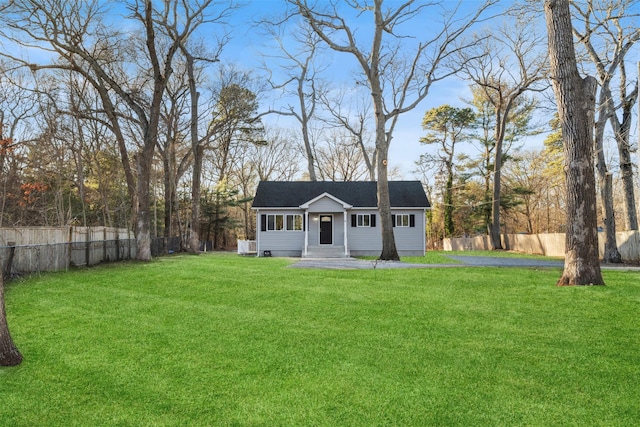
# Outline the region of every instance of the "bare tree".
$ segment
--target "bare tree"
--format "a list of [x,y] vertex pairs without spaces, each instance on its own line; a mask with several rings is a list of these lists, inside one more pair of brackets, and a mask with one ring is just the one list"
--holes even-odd
[[616,224],[614,211],[613,188],[613,179],[612,174],[609,170],[605,157],[604,142],[604,138],[605,128],[609,114],[609,109],[607,103],[607,96],[609,83],[606,78],[600,82],[602,84],[598,101],[598,117],[595,121],[595,128],[594,139],[596,154],[596,168],[598,175],[598,184],[604,213],[603,217],[605,237],[603,261],[611,263],[622,263],[622,258],[617,246],[616,237]]
[[302,155],[295,146],[295,138],[281,129],[268,129],[265,136],[266,144],[262,145],[250,145],[248,149],[250,161],[254,166],[256,171],[257,177],[260,181],[292,181],[299,173],[299,161]]
[[[638,94],[638,84],[628,93],[625,61],[628,54],[640,38],[640,31],[637,24],[637,19],[640,14],[631,11],[638,4],[637,0],[611,0],[601,1],[589,0],[585,2],[571,2],[577,21],[581,23],[581,28],[574,27],[574,34],[585,50],[595,70],[601,92],[598,104],[599,118],[596,122],[596,148],[598,156],[598,169],[601,182],[602,196],[606,211],[605,218],[605,228],[608,233],[613,233],[613,238],[608,237],[605,249],[605,261],[614,261],[620,258],[615,245],[615,222],[613,216],[613,202],[611,176],[604,161],[602,142],[604,135],[604,128],[608,120],[612,127],[617,144],[624,199],[625,223],[626,229],[638,230],[630,145],[631,112]],[[612,93],[611,86],[617,75],[619,82],[619,103],[617,106]],[[622,118],[617,115],[620,109]],[[614,260],[609,253],[613,253]]]
[[354,93],[352,91],[342,90],[337,93],[332,93],[330,97],[328,92],[320,94],[320,99],[331,116],[326,120],[330,125],[346,129],[353,136],[353,142],[359,149],[361,153],[361,157],[366,167],[370,181],[376,181],[376,171],[375,167],[377,154],[375,148],[371,149],[369,144],[370,134],[368,127],[371,116],[371,102],[364,97],[363,98],[361,90]]
[[378,207],[381,219],[382,249],[380,260],[399,260],[393,232],[388,185],[388,153],[394,130],[400,115],[412,110],[427,97],[432,84],[453,74],[459,70],[444,67],[445,63],[454,53],[469,47],[460,42],[463,35],[471,26],[479,21],[487,8],[496,2],[492,0],[485,1],[469,16],[461,17],[453,13],[444,17],[442,27],[435,31],[433,37],[417,43],[402,34],[403,24],[412,19],[422,16],[422,12],[431,11],[439,16],[442,11],[438,2],[421,3],[412,0],[387,7],[383,7],[383,0],[375,0],[371,3],[356,1],[347,3],[360,18],[370,16],[373,21],[369,23],[370,33],[365,36],[370,44],[369,49],[365,49],[359,37],[364,33],[362,26],[357,33],[355,23],[349,23],[338,9],[338,2],[331,2],[326,9],[310,6],[307,0],[288,0],[313,30],[332,50],[350,55],[360,67],[360,82],[370,89],[375,121],[375,145],[377,153],[377,187]]
[[181,179],[192,165],[193,159],[193,151],[189,144],[187,137],[190,127],[189,96],[189,87],[187,83],[186,66],[183,62],[174,67],[173,81],[167,86],[162,106],[159,140],[157,147],[157,154],[161,159],[163,168],[164,216],[164,238],[168,240],[177,234],[181,236],[181,218],[178,206],[177,188]]
[[[221,51],[228,41],[228,34],[224,33],[218,37],[213,51],[208,51],[202,42],[189,44],[176,26],[177,21],[166,27],[171,39],[180,41],[180,49],[185,59],[190,100],[190,125],[189,130],[193,162],[192,172],[191,217],[191,224],[188,248],[193,253],[198,253],[200,244],[197,225],[200,220],[200,206],[201,176],[205,145],[211,136],[208,132],[201,136],[199,134],[200,121],[199,106],[200,93],[198,89],[198,84],[196,63],[207,64],[217,62]],[[196,6],[184,1],[184,19],[197,21],[199,25],[194,25],[194,29],[206,23],[211,24],[218,24],[223,23],[235,6],[233,2],[223,7],[215,14],[211,15],[205,14],[206,9],[218,3],[211,0],[206,0]]]
[[549,40],[550,74],[557,103],[563,138],[567,184],[567,220],[565,264],[563,273],[557,284],[561,286],[568,285],[604,285],[598,257],[598,237],[597,233],[595,177],[593,162],[593,139],[595,96],[597,85],[596,79],[590,76],[583,78],[579,74],[573,42],[572,25],[568,0],[545,0],[544,7]]
[[[292,96],[296,101],[296,105],[290,104],[281,109],[270,109],[261,114],[275,114],[292,117],[299,123],[307,161],[307,170],[311,181],[317,181],[316,162],[311,135],[310,124],[314,117],[318,99],[323,90],[319,85],[317,75],[324,69],[314,61],[319,50],[320,40],[309,27],[300,26],[291,34],[287,33],[287,38],[293,37],[299,49],[295,50],[285,45],[280,23],[270,22],[267,26],[268,32],[277,41],[281,54],[267,57],[272,63],[269,67],[264,63],[263,68],[269,72],[268,81],[272,88],[281,91],[285,95]],[[285,75],[283,83],[273,77],[275,63],[280,63],[279,67]]]
[[[624,190],[626,221],[628,226],[637,228],[633,180],[628,137],[630,122],[630,109],[633,104],[625,100],[627,113],[623,111],[626,133],[617,117],[611,91],[611,84],[619,69],[622,73],[622,91],[626,93],[626,78],[624,70],[625,56],[640,36],[640,31],[633,29],[626,35],[620,23],[620,13],[624,14],[625,5],[614,4],[602,5],[604,10],[591,0],[582,6],[573,2],[575,13],[582,25],[581,29],[573,28],[574,34],[586,51],[594,66],[600,89],[598,104],[598,117],[595,123],[596,168],[598,172],[600,193],[604,213],[603,218],[605,233],[604,262],[621,263],[622,259],[617,247],[616,236],[616,223],[614,213],[613,186],[613,178],[605,160],[604,145],[605,126],[609,120],[612,124],[618,143]],[[599,36],[609,40],[599,53],[596,46]]]
[[[0,366],[16,366],[21,363],[23,357],[15,345],[10,334],[7,321],[6,312],[4,292],[4,261],[0,259]],[[0,109],[0,153],[5,151],[11,143],[11,139],[4,137],[4,114]],[[0,6],[0,12],[1,14],[7,6]],[[4,165],[0,164],[0,167]]]
[[20,70],[9,71],[4,63],[0,63],[0,227],[9,223],[16,212],[9,212],[7,205],[10,194],[19,194],[21,172],[24,145],[23,140],[27,137],[25,133],[29,123],[38,110],[37,94],[26,88],[26,74]]
[[316,151],[318,174],[322,180],[335,181],[358,181],[364,179],[369,175],[370,171],[366,166],[364,156],[370,157],[373,150],[369,147],[360,148],[360,142],[354,134],[343,128],[336,128],[328,133],[326,142],[316,147]]
[[[149,0],[135,0],[126,5],[131,19],[141,25],[141,46],[136,45],[137,39],[130,34],[123,34],[109,30],[100,20],[104,12],[104,5],[97,1],[70,3],[62,1],[22,0],[11,3],[11,18],[4,21],[6,26],[23,37],[12,39],[21,44],[48,50],[59,56],[58,62],[45,64],[31,64],[19,59],[33,71],[50,68],[71,70],[80,74],[89,80],[99,93],[113,130],[119,141],[123,164],[126,170],[130,168],[129,153],[121,129],[121,115],[110,95],[115,94],[130,110],[135,117],[142,141],[135,155],[135,175],[128,170],[126,174],[130,193],[135,201],[137,258],[141,260],[151,259],[150,208],[150,180],[154,150],[157,143],[162,101],[169,81],[173,72],[173,63],[177,52],[203,21],[202,16],[209,2],[201,3],[191,7],[189,3],[178,0],[156,3]],[[132,68],[139,73],[131,79]],[[167,37],[167,30],[175,31],[171,37]]]
[[512,160],[504,165],[505,190],[516,196],[521,203],[512,210],[514,221],[510,229],[514,231],[524,230],[529,234],[545,232],[543,224],[549,224],[545,214],[550,211],[551,206],[548,194],[553,191],[559,177],[544,172],[548,165],[548,157],[544,151],[534,150],[524,150],[516,154]]
[[534,27],[524,15],[515,17],[515,24],[491,29],[490,33],[482,36],[482,41],[473,51],[463,52],[460,56],[461,66],[466,74],[483,94],[485,100],[492,106],[494,115],[493,150],[493,179],[491,213],[492,217],[489,229],[490,238],[493,249],[501,249],[500,211],[501,207],[501,174],[504,151],[503,147],[509,123],[514,119],[513,111],[521,97],[528,91],[541,91],[547,89],[547,57],[542,48],[543,38],[537,35]]

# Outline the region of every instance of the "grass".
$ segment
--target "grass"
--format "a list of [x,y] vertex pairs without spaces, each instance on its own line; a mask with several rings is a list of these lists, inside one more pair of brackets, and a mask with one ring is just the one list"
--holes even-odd
[[[530,254],[512,251],[497,251],[485,250],[463,251],[435,251],[429,250],[422,256],[406,256],[401,258],[402,262],[420,264],[460,264],[462,263],[449,257],[449,255],[460,256],[504,257],[511,258],[534,259],[546,260],[553,259],[561,259],[563,258],[550,257],[542,255]],[[358,257],[358,258],[370,260],[374,260],[378,258],[377,256]]]
[[[402,257],[401,260],[406,263],[429,264],[458,264],[461,263],[446,256],[448,254],[454,254],[453,252],[435,251],[427,251],[424,256],[410,256]],[[370,260],[374,260],[378,259],[378,256],[361,256],[363,257],[356,257],[360,259]]]
[[21,367],[0,369],[0,425],[15,426],[53,425],[130,426],[295,426],[556,425],[625,426],[637,424],[640,366],[640,273],[604,271],[607,287],[555,288],[560,269],[477,268],[349,271],[288,269],[286,259],[242,258],[230,254],[167,257],[147,264],[130,263],[41,276],[9,284],[6,295],[11,331],[25,359]]

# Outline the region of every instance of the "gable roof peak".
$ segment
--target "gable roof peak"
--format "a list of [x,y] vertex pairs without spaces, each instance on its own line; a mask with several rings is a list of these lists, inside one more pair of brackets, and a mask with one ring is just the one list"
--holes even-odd
[[349,209],[353,208],[353,205],[349,204],[327,192],[324,192],[303,204],[299,206],[302,209],[308,209],[310,205],[324,198],[328,198],[341,205],[345,209]]

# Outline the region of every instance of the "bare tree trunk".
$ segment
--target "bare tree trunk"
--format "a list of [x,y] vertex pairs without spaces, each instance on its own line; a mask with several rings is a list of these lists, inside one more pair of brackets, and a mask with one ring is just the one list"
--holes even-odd
[[201,181],[203,157],[203,147],[199,144],[193,148],[194,162],[192,172],[192,181],[191,226],[189,230],[189,246],[188,250],[190,253],[197,254],[199,253],[200,240],[199,235],[201,192]]
[[452,237],[454,233],[454,224],[453,189],[453,172],[449,165],[447,173],[447,180],[445,188],[444,201],[444,211],[445,233],[446,237]]
[[315,168],[315,157],[313,152],[311,139],[309,133],[309,126],[310,118],[304,101],[305,97],[303,84],[303,80],[300,78],[298,86],[298,93],[301,109],[301,117],[302,133],[307,161],[307,168],[310,181],[317,181],[317,176]]
[[618,250],[616,240],[616,228],[613,201],[613,188],[612,175],[608,170],[605,157],[603,144],[605,127],[609,111],[606,102],[607,91],[603,88],[600,93],[600,99],[598,104],[600,108],[595,128],[596,168],[598,172],[600,193],[604,214],[603,220],[605,228],[604,262],[617,263],[622,262],[621,256]]
[[140,151],[136,159],[137,176],[138,176],[136,193],[138,205],[137,204],[138,213],[136,217],[136,238],[137,250],[136,259],[143,261],[147,261],[151,260],[151,215],[150,208],[151,204],[150,189],[151,163],[155,144],[145,144],[144,149]]
[[18,366],[22,361],[22,356],[15,345],[10,334],[6,317],[5,301],[4,296],[4,285],[2,269],[0,267],[0,366]]
[[187,60],[187,69],[191,104],[190,109],[191,114],[190,131],[192,150],[194,159],[192,177],[192,204],[191,209],[192,213],[191,220],[191,226],[189,232],[189,240],[188,249],[190,253],[198,254],[200,245],[199,234],[200,212],[201,176],[203,157],[203,151],[198,134],[198,108],[199,94],[197,90],[194,66],[194,57],[184,49],[182,50]]
[[501,191],[501,180],[502,158],[502,138],[497,138],[496,143],[494,163],[494,179],[493,184],[491,212],[490,234],[491,248],[494,250],[502,249],[500,223]]
[[[633,165],[631,160],[630,139],[630,133],[632,117],[632,111],[635,99],[638,98],[638,90],[639,92],[638,82],[636,82],[636,88],[623,103],[622,114],[623,112],[622,124],[613,128],[616,129],[615,136],[618,148],[619,160],[625,207],[625,224],[627,230],[638,230],[638,223],[636,201],[634,192]],[[611,121],[617,121],[617,118],[612,117]]]
[[[631,113],[638,91],[637,82],[632,93],[627,94],[626,62],[625,58],[639,40],[635,25],[625,25],[621,21],[634,6],[635,1],[622,1],[618,2],[589,0],[585,2],[573,2],[572,6],[577,20],[583,21],[573,31],[576,38],[585,48],[595,68],[601,88],[600,109],[608,110],[608,118],[614,133],[618,148],[624,203],[624,217],[626,229],[635,230],[638,226],[629,140]],[[609,86],[616,73],[619,68],[618,80],[620,104],[616,105]],[[622,109],[622,122],[618,118],[616,112]],[[607,120],[603,119],[602,128]]]
[[167,243],[172,236],[173,230],[173,217],[175,210],[175,199],[176,195],[175,190],[175,161],[175,147],[173,142],[168,137],[165,143],[163,160],[164,178],[163,176],[164,188],[164,231],[163,236]]
[[593,160],[593,135],[595,96],[597,85],[595,78],[591,77],[581,78],[578,70],[573,42],[572,25],[568,0],[545,0],[544,6],[548,32],[551,77],[562,127],[567,185],[567,221],[565,267],[562,275],[557,284],[561,286],[568,285],[604,285],[598,257],[598,242],[596,214],[596,196]]
[[380,217],[382,240],[382,251],[379,260],[390,260],[399,261],[400,258],[396,247],[392,221],[388,181],[387,166],[388,143],[386,147],[379,147],[378,150],[379,155],[377,168],[378,172],[377,190],[378,206]]

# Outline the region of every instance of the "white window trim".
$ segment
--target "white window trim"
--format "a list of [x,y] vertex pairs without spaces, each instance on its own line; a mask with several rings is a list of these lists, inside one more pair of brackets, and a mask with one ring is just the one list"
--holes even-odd
[[[356,227],[363,228],[370,228],[371,226],[371,214],[356,214]],[[367,220],[365,225],[365,216]]]
[[[274,231],[284,231],[285,227],[285,215],[283,214],[267,214],[267,232]],[[277,222],[278,217],[282,217],[282,229],[278,229],[277,226]],[[273,225],[273,228],[270,228],[271,225]],[[272,221],[270,220],[272,217]]]
[[[285,224],[284,231],[291,232],[298,232],[303,231],[304,227],[304,216],[301,214],[285,214]],[[290,229],[288,227],[288,219],[289,217],[293,217],[293,226],[294,228]],[[298,224],[300,228],[299,229],[295,228],[296,222],[296,217],[299,217],[299,222]]]
[[[402,228],[406,228],[410,227],[410,214],[395,214],[395,227]],[[406,219],[406,225],[402,224],[404,223],[403,219]]]
[[[304,231],[304,216],[301,214],[292,214],[276,213],[271,214],[265,214],[267,218],[267,225],[266,232],[300,232]],[[287,219],[289,216],[294,217],[298,216],[300,218],[299,223],[300,229],[293,228],[292,230],[287,228],[288,223]],[[282,228],[280,229],[277,228],[278,217],[282,217]],[[273,228],[269,228],[271,223],[270,218],[272,218]],[[296,222],[294,218],[293,222],[294,228]]]

